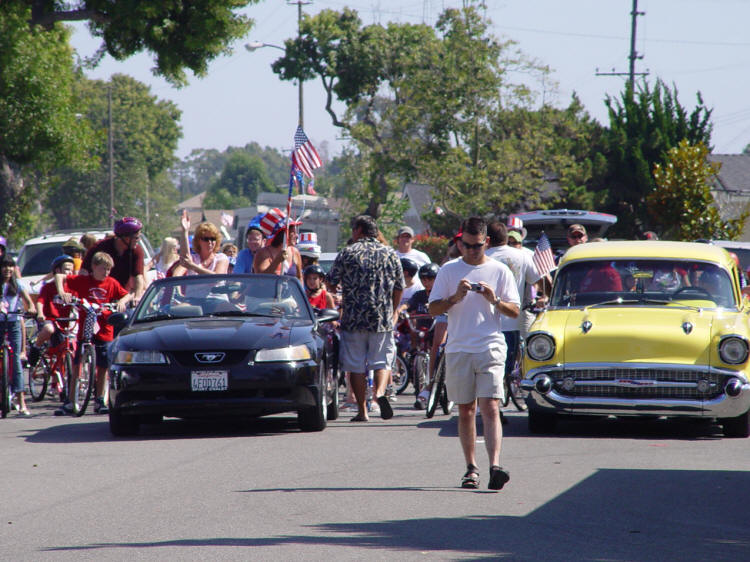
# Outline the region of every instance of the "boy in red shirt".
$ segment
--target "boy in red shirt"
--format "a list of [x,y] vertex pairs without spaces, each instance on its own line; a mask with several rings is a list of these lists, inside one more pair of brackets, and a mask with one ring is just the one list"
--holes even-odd
[[[118,281],[109,276],[114,264],[111,256],[103,252],[97,252],[91,259],[92,275],[74,275],[66,277],[62,274],[55,274],[55,283],[59,294],[65,302],[70,302],[72,295],[97,304],[116,302],[118,311],[123,312],[126,306],[133,298],[133,294],[126,291]],[[96,377],[96,399],[94,407],[95,413],[108,413],[106,402],[108,361],[107,347],[114,337],[113,328],[106,322],[110,313],[105,311],[97,320],[99,330],[93,337],[96,353],[97,372]],[[81,348],[79,344],[76,354],[74,372],[71,377],[70,390],[73,391],[80,367],[80,356]],[[72,411],[72,404],[67,401],[54,415],[64,415]],[[83,324],[86,314],[82,314],[79,329],[79,338],[83,338]],[[69,292],[65,291],[63,280],[67,286]]]

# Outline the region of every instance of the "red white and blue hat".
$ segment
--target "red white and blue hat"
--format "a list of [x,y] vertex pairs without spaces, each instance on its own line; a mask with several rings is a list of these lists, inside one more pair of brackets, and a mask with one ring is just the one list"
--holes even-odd
[[317,234],[314,232],[304,232],[299,234],[299,239],[297,243],[297,247],[301,254],[312,257],[319,257],[321,250],[320,246],[318,244]]
[[279,208],[273,208],[264,215],[260,220],[259,226],[261,231],[266,238],[271,238],[277,234],[280,231],[286,228],[288,222],[289,225],[300,225],[301,221],[288,221],[285,214]]

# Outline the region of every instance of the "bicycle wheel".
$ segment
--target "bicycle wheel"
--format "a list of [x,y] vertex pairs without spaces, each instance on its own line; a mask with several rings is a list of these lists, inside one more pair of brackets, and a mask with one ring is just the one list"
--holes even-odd
[[63,404],[71,394],[71,378],[74,371],[73,362],[73,353],[69,351],[64,355],[63,370],[61,374],[61,379],[63,383],[62,392],[65,395],[60,397]]
[[42,353],[36,363],[29,366],[28,377],[28,384],[31,397],[34,402],[42,401],[45,396],[51,376],[49,363],[46,356]]
[[418,352],[414,360],[414,379],[413,383],[415,387],[415,395],[418,395],[421,390],[428,387],[430,382],[429,365],[430,357],[428,352]]
[[510,375],[506,389],[511,401],[518,411],[526,411],[526,406],[525,399],[528,393],[521,388],[522,372],[521,370],[522,350],[518,355],[513,369]]
[[93,346],[89,344],[85,344],[81,353],[81,367],[80,372],[73,389],[71,389],[71,395],[73,414],[78,417],[83,416],[91,398],[96,379],[96,360]]
[[525,411],[527,408],[525,401],[527,395],[527,391],[523,390],[520,385],[521,379],[511,375],[511,380],[509,386],[510,399],[518,411]]
[[392,370],[393,384],[397,395],[403,393],[409,382],[409,372],[406,363],[400,355],[396,355],[396,356]]
[[442,410],[445,415],[450,415],[452,410],[454,406],[454,402],[448,399],[447,390],[443,379],[443,384],[441,384],[442,390],[440,394],[440,402]]
[[433,417],[444,390],[445,376],[445,360],[443,355],[439,361],[428,400],[425,414],[426,418],[431,418]]
[[1,396],[2,400],[2,404],[0,406],[0,415],[2,418],[6,418],[11,409],[11,399],[12,395],[9,386],[9,359],[7,349],[0,351],[2,355],[2,378],[0,382],[2,386]]

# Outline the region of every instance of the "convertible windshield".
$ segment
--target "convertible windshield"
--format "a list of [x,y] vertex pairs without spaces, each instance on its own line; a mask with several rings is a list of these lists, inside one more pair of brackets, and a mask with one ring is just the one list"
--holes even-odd
[[551,301],[551,307],[578,307],[596,305],[639,305],[668,304],[672,302],[696,306],[737,307],[729,272],[712,263],[677,260],[626,260],[595,260],[569,263],[557,275]]
[[269,275],[208,275],[171,278],[155,283],[145,295],[143,300],[136,312],[135,323],[177,318],[263,316],[293,319],[310,319],[309,311],[299,283],[294,279],[288,277]]

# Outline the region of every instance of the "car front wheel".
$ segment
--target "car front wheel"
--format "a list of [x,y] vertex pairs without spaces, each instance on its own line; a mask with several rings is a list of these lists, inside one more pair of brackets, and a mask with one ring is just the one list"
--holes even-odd
[[723,432],[726,437],[732,437],[747,438],[750,434],[750,411],[736,417],[720,419],[719,421],[723,427]]
[[319,369],[323,370],[318,379],[316,402],[315,406],[305,408],[298,411],[298,423],[302,432],[312,432],[321,431],[326,427],[328,414],[326,385],[325,366],[322,362]]
[[110,432],[117,437],[122,437],[131,436],[137,434],[139,429],[139,421],[137,417],[124,415],[112,407],[109,412],[109,420]]

